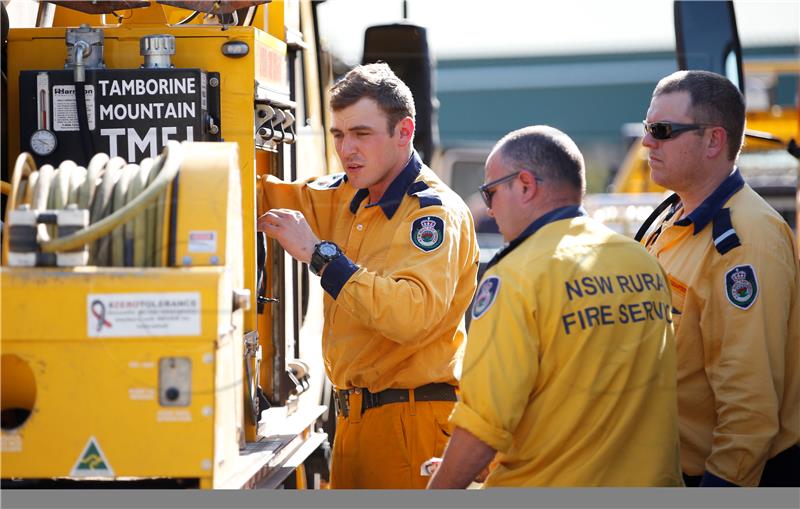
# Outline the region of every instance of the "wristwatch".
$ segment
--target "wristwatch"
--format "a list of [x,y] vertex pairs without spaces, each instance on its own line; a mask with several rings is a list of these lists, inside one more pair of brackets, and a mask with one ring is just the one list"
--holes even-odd
[[340,249],[335,243],[328,241],[322,241],[316,245],[312,255],[309,267],[313,274],[318,275],[328,263],[342,255],[342,251]]

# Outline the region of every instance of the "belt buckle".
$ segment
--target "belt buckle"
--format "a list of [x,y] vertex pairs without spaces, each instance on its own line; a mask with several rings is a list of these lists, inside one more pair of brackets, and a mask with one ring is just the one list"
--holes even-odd
[[334,400],[336,405],[336,409],[337,415],[340,414],[345,416],[343,417],[348,417],[349,413],[349,390],[338,390],[334,389]]

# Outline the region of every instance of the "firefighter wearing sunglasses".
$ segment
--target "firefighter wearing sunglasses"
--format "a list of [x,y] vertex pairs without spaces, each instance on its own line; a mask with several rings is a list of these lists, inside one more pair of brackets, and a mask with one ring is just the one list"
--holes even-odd
[[672,291],[678,358],[678,396],[682,469],[687,486],[797,486],[800,479],[800,450],[797,445],[800,428],[800,278],[798,274],[798,255],[789,226],[744,180],[735,165],[742,143],[745,118],[745,103],[739,90],[724,77],[704,71],[682,71],[663,78],[655,88],[646,119],[643,145],[648,149],[652,180],[674,192],[642,226],[637,236],[666,269]]
[[584,160],[575,143],[565,134],[548,126],[533,126],[510,133],[497,144],[486,163],[486,184],[480,189],[508,245],[489,264],[475,297],[461,380],[461,397],[450,418],[455,430],[429,488],[464,488],[497,454],[495,464],[485,481],[485,487],[541,486],[682,486],[678,449],[675,348],[670,312],[670,293],[664,272],[642,246],[587,217],[581,205],[585,184]]

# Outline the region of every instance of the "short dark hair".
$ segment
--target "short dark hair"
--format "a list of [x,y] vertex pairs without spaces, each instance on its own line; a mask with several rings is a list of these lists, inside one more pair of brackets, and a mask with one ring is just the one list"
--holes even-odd
[[331,87],[331,93],[330,106],[333,111],[339,111],[354,104],[363,98],[370,98],[376,101],[381,110],[387,115],[389,134],[393,135],[396,124],[407,116],[415,119],[415,108],[413,96],[407,85],[399,78],[395,74],[387,64],[379,62],[372,64],[358,66],[351,70],[339,81]]
[[728,135],[728,160],[735,160],[742,146],[745,121],[745,106],[744,97],[736,86],[724,76],[706,71],[693,70],[689,71],[678,71],[660,80],[653,92],[653,97],[665,94],[680,92],[688,92],[690,97],[693,122],[717,125],[723,127]]
[[575,143],[568,135],[553,127],[542,125],[535,125],[516,130],[506,135],[496,144],[496,148],[505,162],[517,171],[522,170],[528,170],[545,181],[557,182],[566,184],[582,195],[585,191],[585,164],[583,156]]

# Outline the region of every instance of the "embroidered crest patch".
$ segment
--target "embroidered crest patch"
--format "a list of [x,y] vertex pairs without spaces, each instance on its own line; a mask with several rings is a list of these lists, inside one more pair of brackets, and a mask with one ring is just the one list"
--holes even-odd
[[497,296],[500,284],[500,278],[495,276],[491,276],[483,280],[476,294],[471,313],[473,319],[477,319],[484,315],[493,304]]
[[727,298],[733,305],[742,309],[747,309],[753,304],[757,297],[758,293],[758,286],[755,271],[751,265],[739,265],[728,271],[725,276],[725,286]]
[[444,220],[436,216],[426,216],[417,219],[412,223],[411,232],[411,239],[413,244],[421,250],[427,252],[435,250],[443,243],[444,237]]
[[345,180],[346,173],[334,173],[336,174],[324,175],[319,177],[314,180],[307,183],[306,185],[310,188],[316,190],[325,190],[338,188]]

